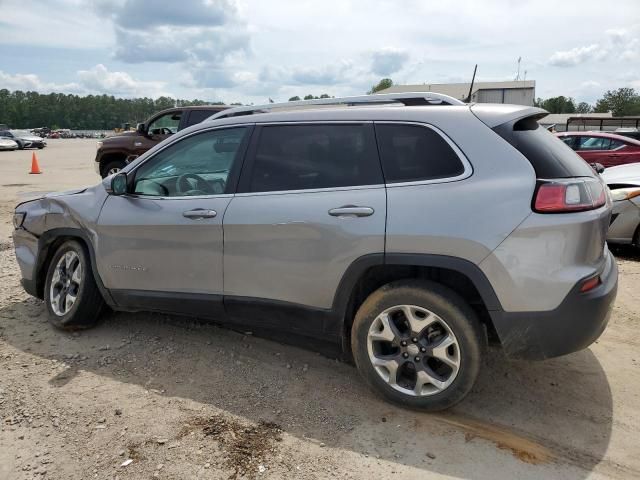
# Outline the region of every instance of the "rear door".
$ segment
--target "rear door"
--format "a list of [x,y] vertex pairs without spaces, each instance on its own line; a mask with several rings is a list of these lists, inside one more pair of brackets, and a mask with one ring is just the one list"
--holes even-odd
[[[129,173],[134,179],[131,193],[119,196],[109,195],[98,220],[99,241],[96,249],[98,269],[106,287],[112,290],[119,304],[172,311],[189,308],[188,300],[194,300],[201,305],[208,299],[222,298],[223,288],[222,260],[223,248],[222,220],[235,188],[251,127],[244,126],[213,129],[184,137],[161,150]],[[171,308],[154,306],[158,301],[177,300]]]
[[[332,307],[338,285],[350,264],[363,255],[384,253],[386,195],[371,123],[314,124],[265,124],[256,127],[241,178],[238,192],[229,205],[224,220],[224,238],[225,304],[230,314],[253,314],[253,319],[259,323],[281,325],[283,318],[277,315],[266,315],[262,307],[267,304],[326,311]],[[308,317],[302,315],[283,326],[293,330],[315,330],[322,327]]]

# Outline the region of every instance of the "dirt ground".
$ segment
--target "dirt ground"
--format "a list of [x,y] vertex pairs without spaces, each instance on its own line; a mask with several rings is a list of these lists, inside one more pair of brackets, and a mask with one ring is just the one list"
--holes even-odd
[[187,319],[156,314],[111,313],[95,330],[72,334],[56,331],[47,323],[43,303],[23,293],[10,239],[12,209],[24,192],[56,190],[92,184],[99,180],[92,167],[95,140],[52,140],[46,150],[37,152],[43,175],[28,175],[32,152],[0,152],[0,479],[222,479],[237,478],[304,479],[327,478],[475,478],[479,479],[600,478],[640,478],[640,334],[638,330],[640,307],[640,252],[617,250],[621,283],[611,321],[602,338],[588,349],[568,356],[539,363],[507,361],[496,351],[490,352],[476,387],[466,400],[448,413],[432,415],[397,408],[375,397],[363,384],[354,367],[310,351]]

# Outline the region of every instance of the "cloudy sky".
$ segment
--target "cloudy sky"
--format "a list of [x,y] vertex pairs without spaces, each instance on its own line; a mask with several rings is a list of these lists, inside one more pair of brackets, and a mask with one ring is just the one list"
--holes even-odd
[[124,97],[169,95],[181,98],[264,103],[270,97],[279,102],[295,95],[327,93],[331,95],[363,94],[382,77],[390,77],[397,83],[436,83],[468,81],[477,62],[479,81],[515,79],[518,57],[522,57],[521,75],[536,81],[536,96],[570,95],[581,101],[594,102],[606,90],[628,85],[640,90],[640,0],[563,0],[436,0],[320,0],[179,0],[0,0],[0,88],[86,94],[106,93]]

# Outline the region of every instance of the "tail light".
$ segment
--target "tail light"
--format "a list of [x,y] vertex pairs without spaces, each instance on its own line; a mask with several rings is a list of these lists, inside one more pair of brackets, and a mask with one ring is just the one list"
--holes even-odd
[[533,206],[534,211],[541,213],[565,213],[597,209],[606,203],[606,186],[598,179],[584,178],[575,179],[539,180],[534,197]]

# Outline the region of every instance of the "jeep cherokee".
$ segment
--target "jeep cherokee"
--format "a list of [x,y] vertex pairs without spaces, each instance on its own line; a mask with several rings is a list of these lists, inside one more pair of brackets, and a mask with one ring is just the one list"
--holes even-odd
[[537,124],[546,111],[524,106],[469,104],[435,93],[387,94],[230,109],[168,138],[98,186],[24,202],[16,207],[14,241],[26,291],[44,300],[51,323],[63,329],[88,328],[97,322],[105,304],[115,310],[150,310],[216,319],[235,325],[308,336],[342,346],[372,389],[396,403],[428,410],[446,409],[466,396],[476,380],[487,344],[499,345],[510,358],[543,359],[584,349],[603,333],[617,288],[617,267],[605,241],[612,203],[603,181],[569,147]]

